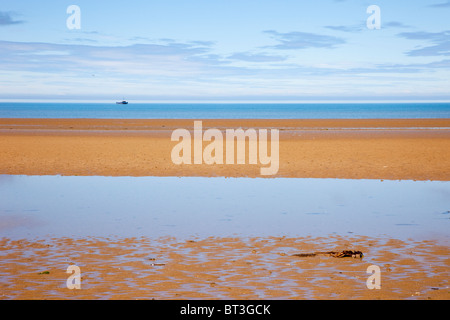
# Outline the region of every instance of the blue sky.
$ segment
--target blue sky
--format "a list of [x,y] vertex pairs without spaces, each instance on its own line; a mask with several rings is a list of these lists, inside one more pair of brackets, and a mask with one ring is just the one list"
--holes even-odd
[[[219,0],[97,1],[0,0],[0,99],[116,100],[124,97],[131,101],[278,101],[343,100],[450,100],[450,0],[320,0],[314,1],[302,0]],[[378,5],[381,11],[381,28],[370,30],[365,23],[371,14],[365,12],[370,5]],[[66,20],[71,15],[66,12],[69,5],[77,5],[80,9],[81,29],[67,29]]]

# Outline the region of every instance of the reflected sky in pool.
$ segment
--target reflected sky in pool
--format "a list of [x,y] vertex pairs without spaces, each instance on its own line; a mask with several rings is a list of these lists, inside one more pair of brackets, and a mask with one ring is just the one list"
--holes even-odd
[[170,236],[182,239],[195,237],[224,236],[283,236],[293,237],[339,235],[361,235],[420,240],[430,239],[449,240],[450,206],[450,182],[426,181],[399,181],[279,178],[274,179],[256,178],[148,177],[84,177],[62,176],[20,176],[0,175],[0,236],[12,239],[32,239],[50,237],[152,237]]

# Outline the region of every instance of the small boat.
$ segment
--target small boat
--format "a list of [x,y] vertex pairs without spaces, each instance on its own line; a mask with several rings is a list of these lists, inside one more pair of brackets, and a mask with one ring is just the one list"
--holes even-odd
[[124,100],[117,102],[115,103],[117,104],[128,104],[128,101]]

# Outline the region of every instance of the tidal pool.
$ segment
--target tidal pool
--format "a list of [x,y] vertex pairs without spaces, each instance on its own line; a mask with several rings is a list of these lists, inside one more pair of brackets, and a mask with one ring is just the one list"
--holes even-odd
[[179,239],[233,236],[240,237],[279,236],[294,237],[338,235],[355,235],[404,239],[449,241],[450,211],[450,182],[428,181],[395,181],[328,179],[266,178],[144,177],[16,176],[12,175],[0,175],[0,238],[19,239],[36,239],[50,237],[70,237],[74,238],[93,237],[174,237]]

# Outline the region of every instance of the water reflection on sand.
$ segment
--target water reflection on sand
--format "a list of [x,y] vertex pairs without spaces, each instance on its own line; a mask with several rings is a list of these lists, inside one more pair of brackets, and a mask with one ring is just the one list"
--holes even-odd
[[428,181],[398,181],[284,178],[268,179],[239,178],[167,177],[86,177],[60,176],[18,176],[0,175],[0,236],[13,239],[55,237],[117,236],[124,237],[156,237],[169,236],[178,238],[220,236],[284,236],[293,237],[339,235],[385,236],[400,239],[437,239],[448,242],[450,199],[450,182]]

